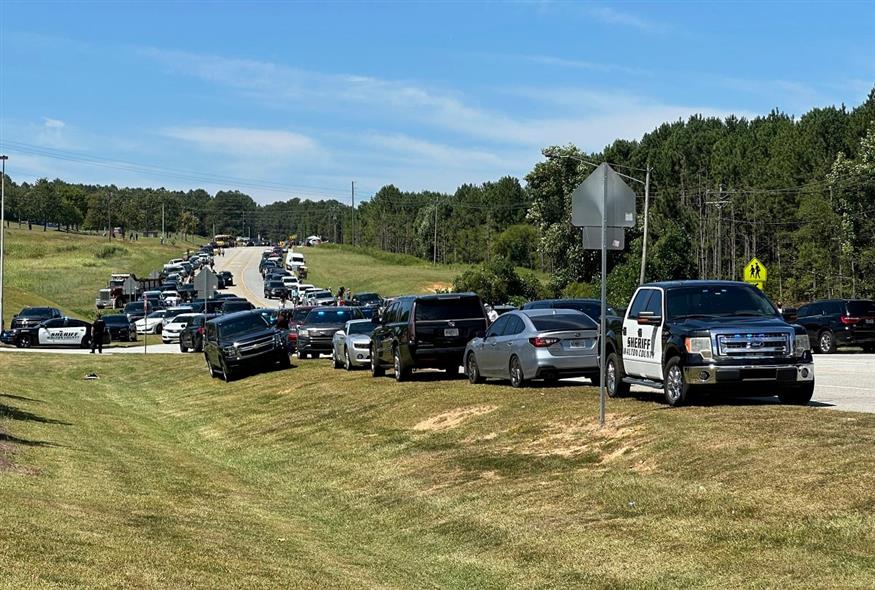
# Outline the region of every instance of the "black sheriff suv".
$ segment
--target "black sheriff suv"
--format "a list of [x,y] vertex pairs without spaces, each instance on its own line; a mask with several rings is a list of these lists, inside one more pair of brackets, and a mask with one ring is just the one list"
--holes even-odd
[[608,395],[613,397],[627,395],[632,384],[661,389],[668,405],[682,406],[697,392],[719,392],[740,396],[777,395],[783,403],[806,405],[814,392],[814,370],[808,335],[802,326],[787,324],[771,301],[756,287],[744,283],[724,281],[673,281],[647,284],[638,288],[628,308],[619,334],[614,330],[608,334],[605,373],[605,383]]

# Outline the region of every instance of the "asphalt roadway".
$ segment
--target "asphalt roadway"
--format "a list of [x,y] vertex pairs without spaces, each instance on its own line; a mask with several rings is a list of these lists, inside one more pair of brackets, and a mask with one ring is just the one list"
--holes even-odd
[[[875,355],[852,352],[841,352],[831,355],[815,355],[816,388],[811,407],[860,412],[875,412]],[[262,247],[229,248],[223,256],[215,256],[215,269],[232,271],[236,284],[226,290],[251,301],[254,305],[264,307],[279,307],[279,301],[264,299],[262,278],[258,270]],[[89,350],[75,349],[49,349],[45,348],[23,349],[1,346],[0,351],[16,353],[39,352],[70,354],[89,354]],[[144,354],[142,346],[132,347],[104,347],[104,354]],[[169,353],[179,353],[178,344],[160,344],[148,346],[148,354]],[[747,399],[744,403],[777,404],[777,399],[772,397]],[[632,389],[639,395],[653,395],[656,391],[636,387]]]

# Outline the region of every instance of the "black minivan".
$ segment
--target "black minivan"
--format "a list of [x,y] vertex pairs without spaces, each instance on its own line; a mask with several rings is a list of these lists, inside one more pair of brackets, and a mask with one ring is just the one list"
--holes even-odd
[[488,326],[487,314],[480,298],[474,292],[430,295],[409,295],[394,299],[377,320],[377,326],[371,337],[371,373],[375,377],[384,375],[386,366],[393,367],[395,379],[401,381],[408,378],[413,369],[426,368],[444,369],[450,376],[458,374],[467,342],[476,337],[483,337]]
[[875,302],[868,300],[844,299],[818,301],[801,306],[797,311],[795,323],[806,327],[813,349],[826,354],[834,353],[838,347],[849,346],[860,346],[866,352],[875,352]]

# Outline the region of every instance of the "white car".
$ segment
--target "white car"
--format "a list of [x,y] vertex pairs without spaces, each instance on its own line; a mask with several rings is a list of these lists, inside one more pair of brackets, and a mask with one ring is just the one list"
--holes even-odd
[[175,307],[171,307],[164,309],[165,313],[164,317],[162,321],[162,330],[177,316],[181,314],[194,312],[193,308],[189,306],[179,306]]
[[370,336],[376,326],[375,322],[369,320],[352,320],[347,322],[342,330],[337,331],[333,337],[333,357],[334,369],[342,366],[347,370],[351,370],[355,367],[366,366],[370,364],[370,351],[371,340]]
[[290,289],[299,285],[299,279],[294,276],[284,276],[282,280],[283,283],[286,288]]
[[178,292],[173,290],[162,291],[161,296],[166,305],[173,307],[178,305],[180,301],[180,296]]
[[136,320],[135,324],[136,330],[138,334],[160,334],[163,327],[163,320],[167,310],[158,310],[151,313],[144,318]]
[[172,318],[164,327],[161,332],[162,340],[165,344],[174,343],[178,343],[181,332],[187,327],[190,321],[199,315],[195,313],[182,313]]

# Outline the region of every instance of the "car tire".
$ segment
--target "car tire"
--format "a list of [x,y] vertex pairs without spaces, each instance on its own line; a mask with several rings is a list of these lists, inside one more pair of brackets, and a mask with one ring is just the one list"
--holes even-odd
[[211,363],[207,360],[206,363],[207,368],[209,372],[211,378],[217,378],[218,376],[217,372],[216,372]]
[[346,371],[352,371],[353,369],[352,358],[351,360],[349,349],[345,347],[344,352],[344,357],[343,366]]
[[372,377],[381,377],[385,375],[385,370],[380,364],[379,358],[373,346],[371,346],[370,354],[371,356],[371,373]]
[[154,329],[154,333],[159,336],[162,332],[162,328],[161,324],[157,324]]
[[688,400],[690,396],[691,387],[685,380],[683,369],[680,357],[672,357],[666,364],[664,372],[665,376],[663,386],[664,397],[667,404],[672,407],[678,407],[684,405]]
[[509,369],[509,375],[511,386],[515,388],[521,388],[525,386],[526,382],[521,363],[518,357],[515,355],[510,358],[508,369]]
[[89,337],[86,335],[87,336],[83,336],[82,340],[80,342],[80,348],[85,349],[89,348],[90,341]]
[[479,384],[484,382],[484,379],[480,373],[475,354],[471,351],[467,357],[465,366],[466,368],[466,373],[471,384]]
[[804,406],[808,404],[813,396],[815,384],[813,380],[804,384],[791,387],[787,387],[779,391],[778,396],[782,404],[791,405],[797,405]]
[[[614,398],[623,397],[628,395],[630,390],[630,385],[624,382],[625,374],[618,355],[614,351],[608,355],[605,367],[605,389],[609,397]],[[598,385],[598,380],[597,378],[592,380],[594,385]]]
[[281,350],[278,354],[278,363],[281,369],[287,369],[291,367],[291,362],[288,354],[285,350]]
[[220,374],[222,378],[226,383],[231,381],[233,378],[233,373],[224,360],[220,360]]
[[188,351],[188,347],[184,345],[180,342],[179,346],[181,354],[182,353],[187,353]]
[[819,351],[824,354],[831,354],[835,353],[836,349],[835,337],[832,331],[828,330],[823,330],[818,336],[817,347]]
[[864,345],[862,348],[864,353],[871,354],[871,353],[875,353],[875,345]]
[[305,360],[308,358],[308,354],[299,350],[297,353],[299,360]]
[[397,382],[401,382],[407,380],[410,375],[410,371],[404,363],[398,346],[393,347],[393,357],[394,377]]
[[338,359],[335,351],[333,351],[332,354],[333,368],[335,369],[339,369],[343,366],[341,361]]
[[445,375],[449,378],[454,378],[458,377],[459,371],[459,365],[451,365],[444,368]]
[[15,345],[20,348],[30,348],[32,344],[32,336],[24,334],[26,335],[20,335]]

